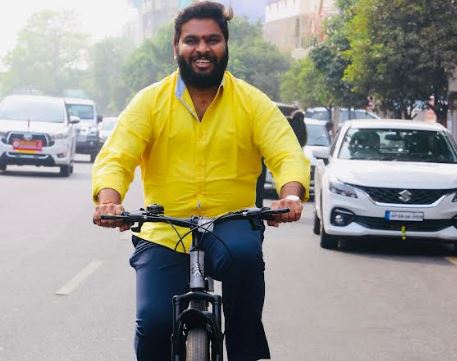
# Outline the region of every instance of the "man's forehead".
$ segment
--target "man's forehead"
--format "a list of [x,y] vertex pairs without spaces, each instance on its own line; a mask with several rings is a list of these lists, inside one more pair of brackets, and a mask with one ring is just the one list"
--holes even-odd
[[182,25],[181,32],[181,37],[190,36],[188,35],[203,36],[219,35],[224,36],[221,29],[215,20],[211,19],[191,19]]

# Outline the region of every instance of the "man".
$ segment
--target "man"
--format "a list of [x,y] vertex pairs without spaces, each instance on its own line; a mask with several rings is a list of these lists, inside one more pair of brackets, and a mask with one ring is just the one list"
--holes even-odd
[[[261,169],[262,155],[280,186],[281,199],[272,204],[273,208],[289,207],[291,211],[268,223],[273,226],[298,220],[302,211],[301,200],[308,198],[309,166],[291,128],[276,106],[261,92],[225,71],[228,60],[228,22],[231,17],[220,4],[211,2],[198,2],[182,10],[175,21],[174,51],[179,67],[178,71],[139,92],[123,112],[113,133],[100,152],[93,169],[93,197],[96,205],[93,217],[97,225],[127,230],[127,226],[111,221],[101,221],[100,214],[120,214],[123,210],[121,203],[133,178],[136,165],[141,167],[145,204],[163,204],[166,214],[179,217],[198,215],[213,217],[232,210],[253,206],[255,201],[255,184]],[[206,261],[210,276],[222,281],[227,353],[229,361],[250,361],[269,358],[269,351],[261,319],[265,291],[262,252],[263,229],[253,230],[245,220],[216,226],[214,231],[225,243],[211,242],[206,249]],[[136,269],[137,287],[137,322],[135,344],[138,361],[170,361],[171,355],[170,337],[172,330],[172,296],[188,292],[188,277],[190,237],[179,243],[176,231],[183,235],[187,230],[173,229],[168,225],[159,223],[147,223],[133,240],[136,249],[129,262]]]

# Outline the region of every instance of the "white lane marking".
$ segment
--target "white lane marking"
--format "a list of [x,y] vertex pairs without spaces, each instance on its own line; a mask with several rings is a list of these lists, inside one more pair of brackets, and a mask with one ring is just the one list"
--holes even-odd
[[84,268],[74,277],[66,284],[56,292],[56,295],[69,295],[73,291],[86,279],[102,265],[104,261],[93,261],[88,265]]
[[446,257],[447,260],[451,263],[457,266],[457,257]]

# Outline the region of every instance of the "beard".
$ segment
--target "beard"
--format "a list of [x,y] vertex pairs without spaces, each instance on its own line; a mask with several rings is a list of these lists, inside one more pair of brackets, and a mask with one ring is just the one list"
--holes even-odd
[[[188,63],[183,57],[178,54],[177,58],[180,74],[185,84],[199,89],[207,89],[217,87],[221,84],[228,62],[229,57],[228,47],[225,54],[218,62],[217,57],[201,55],[192,57]],[[190,62],[201,58],[208,59],[215,65],[212,71],[208,73],[199,73],[194,71]]]

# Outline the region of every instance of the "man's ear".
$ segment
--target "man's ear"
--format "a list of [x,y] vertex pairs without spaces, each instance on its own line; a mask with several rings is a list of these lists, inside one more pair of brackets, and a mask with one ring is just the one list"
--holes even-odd
[[177,51],[178,53],[177,49],[177,45],[173,43],[173,51],[174,59],[178,58],[177,57]]

